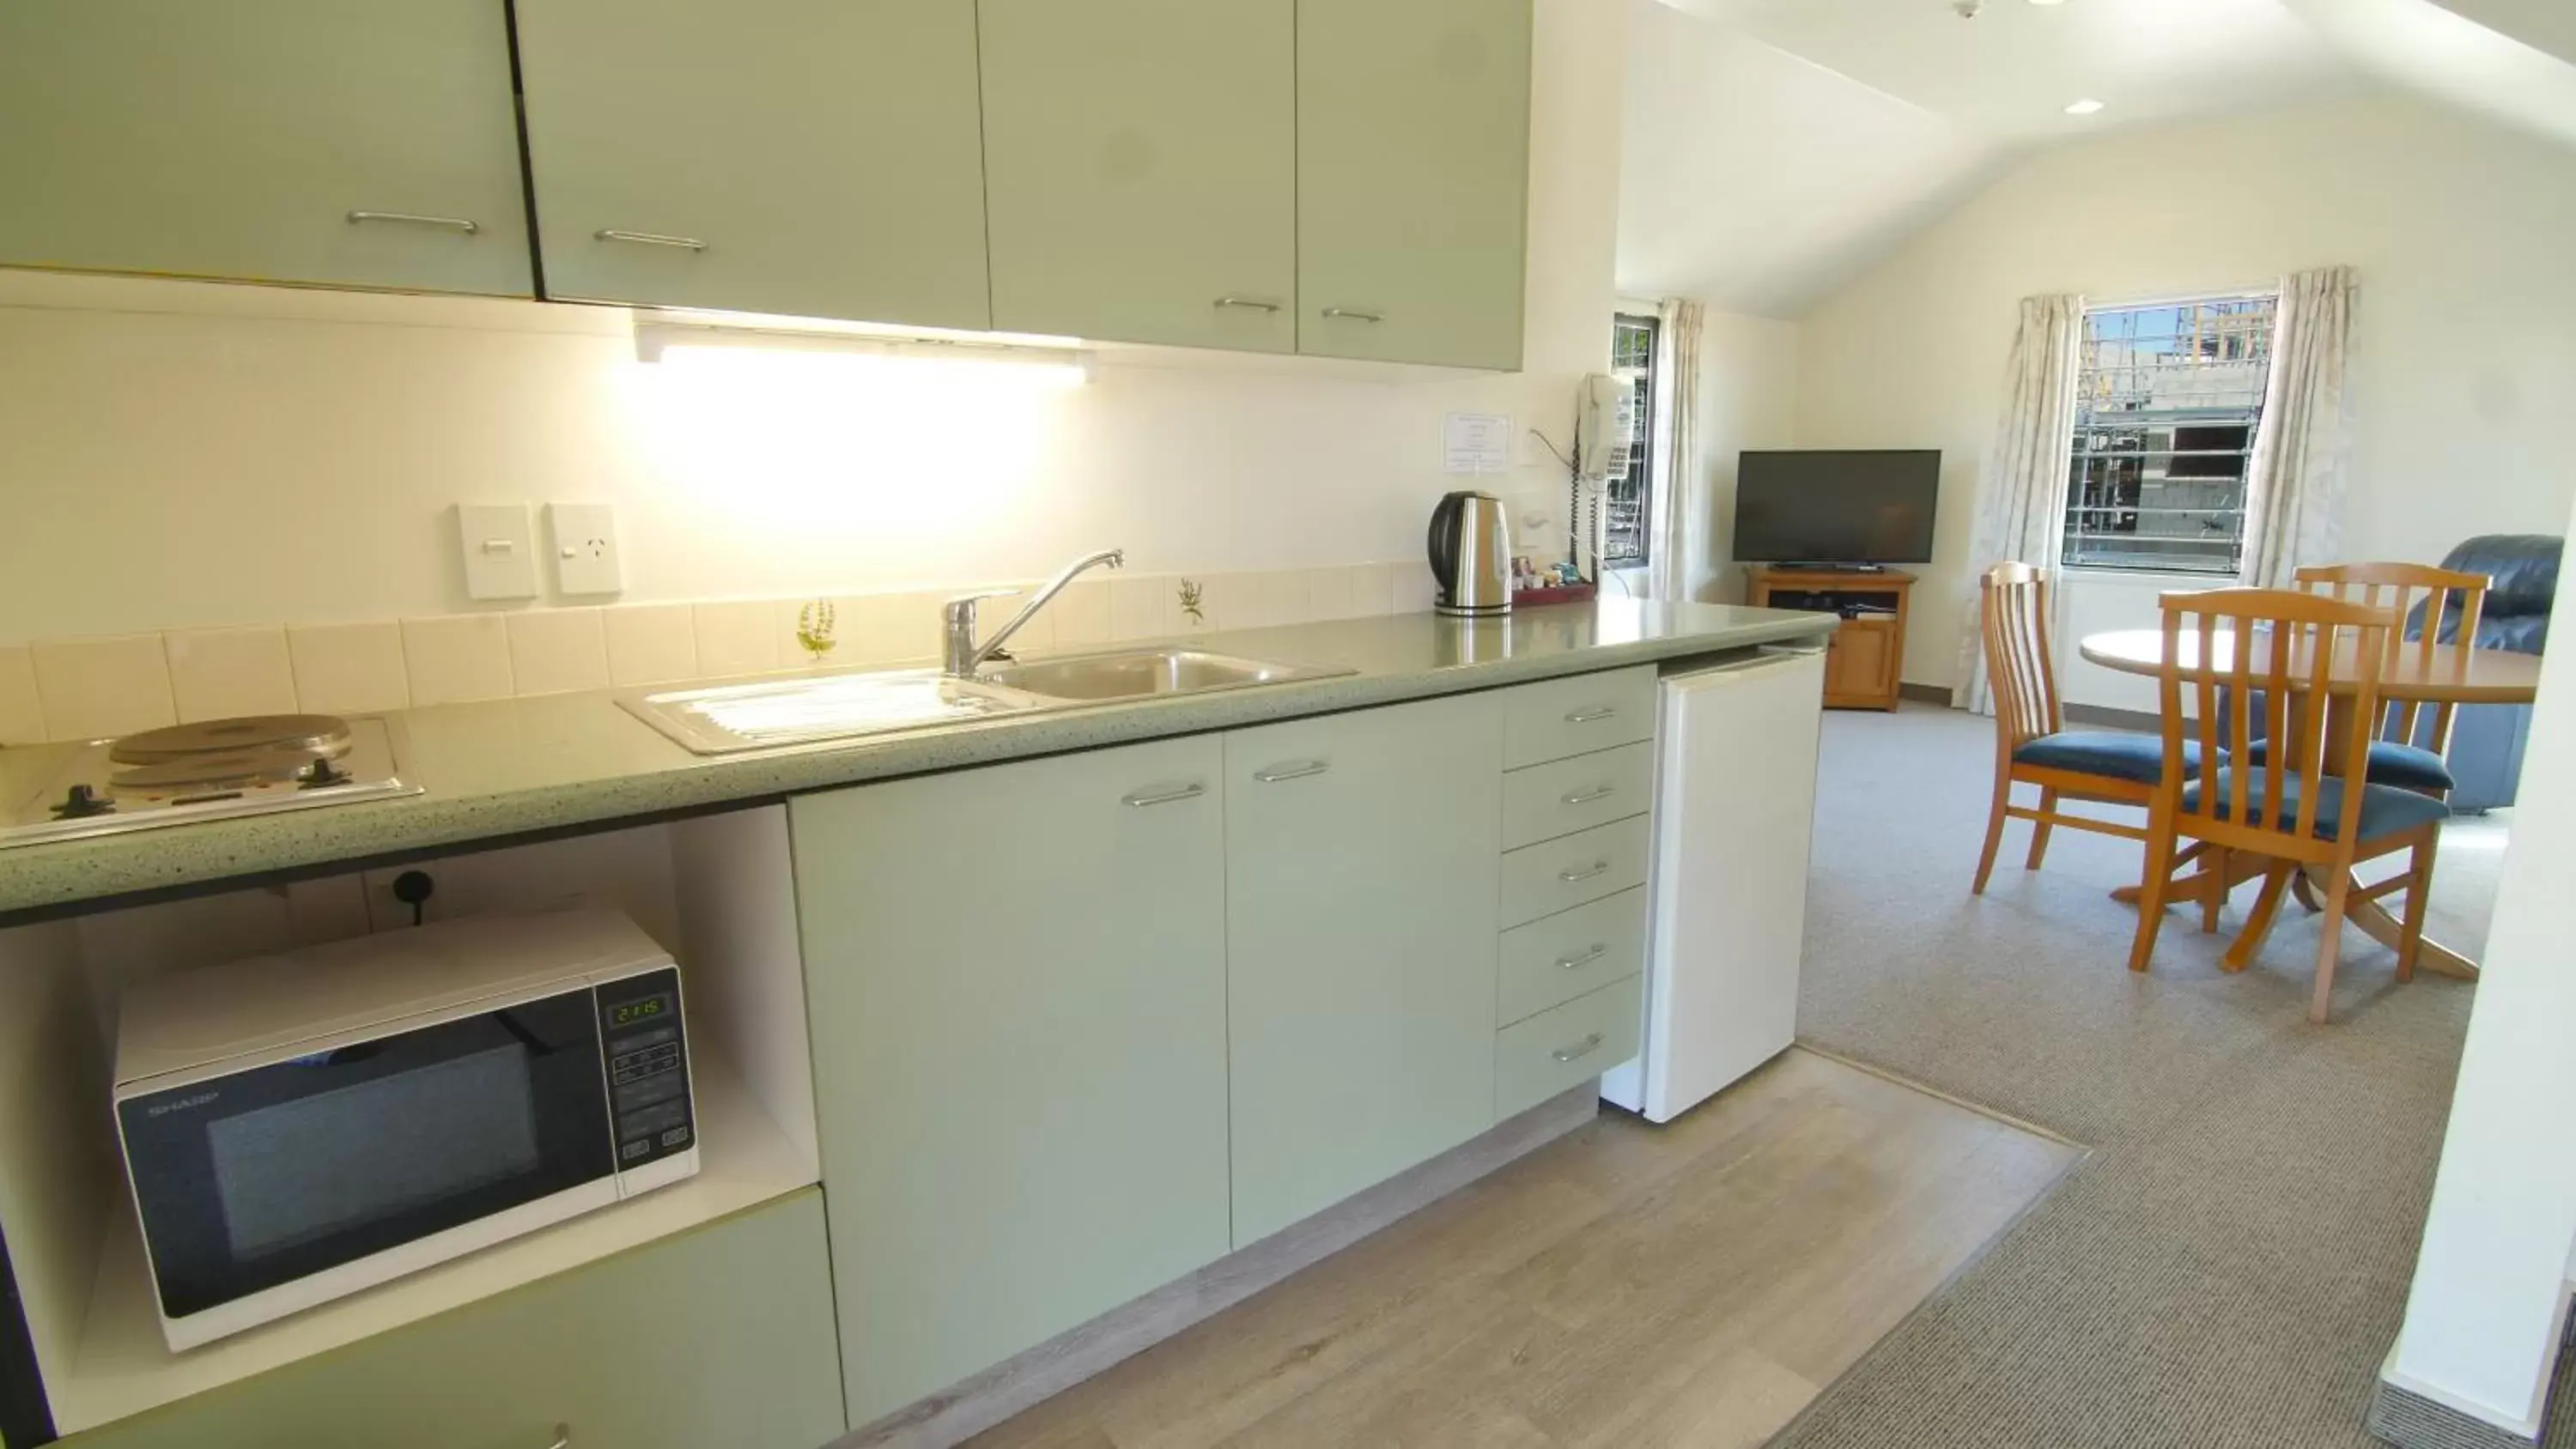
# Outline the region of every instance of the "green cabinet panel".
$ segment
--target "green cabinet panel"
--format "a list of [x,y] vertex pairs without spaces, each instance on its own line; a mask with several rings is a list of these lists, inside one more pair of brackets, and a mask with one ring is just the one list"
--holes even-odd
[[1235,1246],[1242,1247],[1482,1132],[1492,1124],[1502,729],[1494,695],[1471,695],[1245,729],[1226,735],[1226,876]]
[[1212,1261],[1228,1250],[1224,831],[1218,738],[1200,736],[796,797],[790,809],[824,1167],[852,1423],[869,1423]]
[[504,5],[492,0],[12,0],[0,6],[0,263],[385,288],[528,295],[532,290]]
[[1298,0],[1299,351],[1310,354],[1516,370],[1522,353],[1531,16],[1529,0]]
[[1295,0],[981,0],[982,66],[994,326],[1010,331],[1275,352],[1295,349],[1296,148]]
[[548,296],[967,328],[988,326],[974,0],[518,0],[517,11],[531,168]]
[[575,1445],[625,1449],[814,1449],[844,1432],[821,1194],[810,1187],[784,1199],[268,1373],[66,1439],[66,1449],[543,1449],[563,1424]]

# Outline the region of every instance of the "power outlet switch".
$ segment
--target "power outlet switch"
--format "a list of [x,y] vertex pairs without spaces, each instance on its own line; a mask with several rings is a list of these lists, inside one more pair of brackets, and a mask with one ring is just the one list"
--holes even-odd
[[531,510],[525,503],[500,504],[458,504],[457,513],[464,578],[468,597],[478,600],[530,599],[540,594]]
[[617,541],[613,506],[605,503],[558,503],[548,505],[549,532],[555,561],[558,591],[567,595],[615,594],[622,590],[622,558]]

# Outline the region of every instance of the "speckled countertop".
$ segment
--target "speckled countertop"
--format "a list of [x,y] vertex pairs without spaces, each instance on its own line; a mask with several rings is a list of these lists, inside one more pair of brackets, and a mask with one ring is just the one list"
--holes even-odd
[[[864,781],[1216,729],[1818,636],[1834,624],[1829,616],[1733,606],[1610,601],[1525,610],[1507,619],[1467,622],[1417,614],[1210,634],[1191,638],[1191,646],[1290,663],[1350,667],[1357,673],[1312,681],[1064,710],[732,756],[695,756],[620,708],[606,691],[414,709],[395,715],[408,738],[405,772],[425,787],[420,796],[139,831],[78,841],[0,849],[0,924],[41,918],[91,903],[276,872],[300,871],[477,841],[767,799]],[[32,792],[49,755],[37,747],[0,751],[0,799]]]

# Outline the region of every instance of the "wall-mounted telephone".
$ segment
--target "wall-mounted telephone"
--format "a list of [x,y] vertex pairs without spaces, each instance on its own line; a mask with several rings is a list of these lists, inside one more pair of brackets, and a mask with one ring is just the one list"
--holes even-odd
[[1625,464],[1625,450],[1634,430],[1635,389],[1628,381],[1605,374],[1591,374],[1584,379],[1579,390],[1578,403],[1576,476],[1580,483],[1599,484]]

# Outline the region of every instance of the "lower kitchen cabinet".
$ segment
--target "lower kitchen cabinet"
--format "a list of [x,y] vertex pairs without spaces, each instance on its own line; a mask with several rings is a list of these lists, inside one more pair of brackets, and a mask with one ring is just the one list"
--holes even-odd
[[1238,730],[1225,737],[1225,916],[1231,1077],[1233,1244],[1245,1246],[1476,1135],[1492,1125],[1502,730],[1498,700],[1485,693]]
[[790,803],[825,1179],[851,1422],[869,1423],[1224,1255],[1228,1241],[1226,880],[1222,741],[1212,734],[802,796]]
[[821,1193],[810,1188],[715,1223],[64,1441],[72,1449],[545,1449],[563,1437],[578,1449],[814,1449],[844,1432]]

